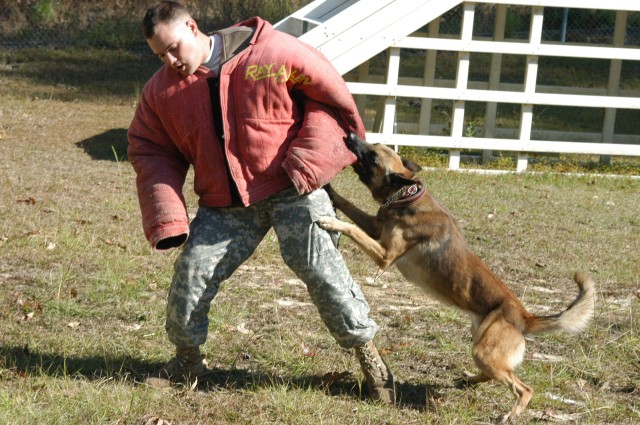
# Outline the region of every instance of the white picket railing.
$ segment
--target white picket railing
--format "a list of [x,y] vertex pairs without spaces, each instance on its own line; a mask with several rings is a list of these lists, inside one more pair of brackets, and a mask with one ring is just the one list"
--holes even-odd
[[[624,32],[628,11],[640,11],[640,2],[595,2],[510,0],[487,2],[497,4],[498,16],[503,16],[506,5],[530,5],[532,15],[529,41],[504,41],[500,36],[494,41],[472,39],[475,3],[464,3],[461,39],[442,39],[436,36],[422,37],[407,36],[389,46],[386,82],[349,82],[350,89],[355,96],[374,95],[385,100],[380,125],[367,134],[368,141],[398,146],[401,145],[449,149],[449,169],[460,168],[461,150],[501,151],[518,152],[516,172],[527,170],[529,152],[550,153],[591,154],[606,156],[640,156],[640,135],[614,136],[616,109],[636,109],[640,120],[640,90],[624,91],[619,90],[621,60],[640,60],[640,49],[624,47]],[[545,6],[592,7],[618,10],[617,14],[614,46],[567,45],[542,42],[543,11]],[[590,140],[581,142],[562,140],[541,140],[533,138],[533,108],[537,105],[570,106],[584,108],[605,108],[605,116],[602,134],[575,134],[570,137]],[[539,58],[543,56],[607,59],[611,63],[608,89],[604,90],[541,87],[536,84]],[[470,53],[491,53],[495,57],[505,54],[526,55],[526,69],[524,85],[517,87],[500,84],[500,66],[492,69],[489,83],[469,82]],[[429,61],[433,61],[437,50],[458,52],[457,76],[451,87],[436,87],[432,66],[429,75]],[[421,84],[400,78],[398,74],[401,49],[421,49],[427,51],[424,79]],[[520,105],[520,126],[513,138],[496,137],[498,132],[495,126],[496,103],[508,103]],[[396,122],[396,101],[398,97],[418,98],[422,100],[420,119],[415,134],[402,134],[403,123]],[[453,101],[449,136],[429,134],[432,98]],[[464,123],[465,105],[467,101],[487,102],[487,112],[485,116],[484,137],[469,137],[465,135]],[[438,20],[430,22],[430,32],[437,34]],[[365,70],[362,80],[368,80]]]

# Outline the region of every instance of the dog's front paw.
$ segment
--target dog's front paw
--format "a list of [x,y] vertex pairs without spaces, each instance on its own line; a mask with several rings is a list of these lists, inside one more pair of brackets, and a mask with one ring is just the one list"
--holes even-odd
[[343,230],[344,223],[338,219],[330,216],[326,216],[321,218],[316,221],[319,226],[326,230],[331,231],[337,231],[339,232]]

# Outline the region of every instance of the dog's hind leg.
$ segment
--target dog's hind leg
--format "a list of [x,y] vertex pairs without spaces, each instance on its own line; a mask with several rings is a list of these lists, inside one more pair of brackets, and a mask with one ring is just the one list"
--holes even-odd
[[465,384],[469,384],[471,385],[486,382],[491,380],[492,378],[488,376],[483,372],[481,372],[477,374],[473,374],[468,372],[464,372],[463,375],[463,380]]
[[[474,385],[480,383],[486,382],[492,380],[492,378],[485,374],[481,369],[481,373],[475,374],[465,371],[463,373],[462,380],[461,384],[466,385]],[[481,317],[472,317],[471,326],[471,333],[474,339],[474,348],[476,345],[477,339],[480,334],[478,331],[481,324],[484,324],[484,328],[490,325],[490,319],[481,321]],[[476,356],[474,352],[474,360],[478,363],[475,359]]]
[[500,378],[497,379],[504,383],[509,387],[516,397],[516,403],[508,414],[503,417],[502,423],[508,423],[512,422],[522,413],[529,403],[533,394],[532,388],[523,383],[515,374],[513,371],[505,371],[504,375]]
[[473,357],[476,364],[482,372],[478,375],[472,377],[470,382],[481,382],[491,379],[496,380],[508,386],[516,398],[516,402],[510,412],[502,418],[502,423],[512,422],[528,406],[533,394],[533,390],[525,384],[515,375],[514,370],[522,361],[524,356],[525,340],[523,336],[519,331],[500,316],[485,320],[478,328],[474,338]]

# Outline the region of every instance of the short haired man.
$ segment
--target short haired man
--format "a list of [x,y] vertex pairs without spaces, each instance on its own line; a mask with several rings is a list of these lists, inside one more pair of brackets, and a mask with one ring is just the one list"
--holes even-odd
[[[164,250],[185,245],[175,264],[167,305],[166,330],[170,341],[176,346],[176,357],[160,371],[157,376],[180,383],[203,375],[208,369],[199,348],[207,339],[209,307],[220,286],[253,252],[270,228],[275,229],[284,261],[307,286],[308,291],[330,333],[342,347],[355,349],[372,398],[393,403],[395,395],[393,377],[372,341],[378,326],[368,317],[369,307],[358,285],[354,282],[330,234],[315,223],[318,217],[336,214],[323,187],[356,158],[344,146],[344,138],[351,131],[364,137],[364,128],[353,99],[341,76],[317,50],[273,28],[268,22],[256,17],[206,36],[184,6],[173,1],[163,1],[147,9],[142,26],[148,45],[164,64],[145,85],[128,133],[128,154],[137,175],[136,181],[145,235],[155,249]],[[199,210],[190,225],[182,189],[190,165],[194,168],[195,190],[199,197]]]

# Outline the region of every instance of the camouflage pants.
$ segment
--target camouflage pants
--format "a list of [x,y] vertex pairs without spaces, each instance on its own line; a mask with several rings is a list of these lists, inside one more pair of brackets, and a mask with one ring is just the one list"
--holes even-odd
[[284,261],[306,285],[311,298],[327,328],[338,343],[345,348],[363,344],[372,339],[377,331],[377,324],[368,317],[369,307],[358,285],[353,281],[342,257],[332,241],[331,235],[314,223],[320,216],[335,215],[328,196],[323,189],[301,196],[293,189],[280,192],[271,198],[249,207],[201,208],[192,222],[190,236],[174,266],[175,271],[168,298],[166,328],[170,341],[179,347],[201,345],[206,341],[210,306],[222,282],[226,279],[245,261],[249,258],[271,227],[275,229]]

